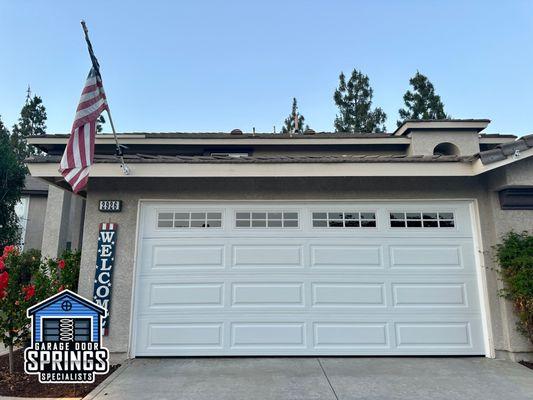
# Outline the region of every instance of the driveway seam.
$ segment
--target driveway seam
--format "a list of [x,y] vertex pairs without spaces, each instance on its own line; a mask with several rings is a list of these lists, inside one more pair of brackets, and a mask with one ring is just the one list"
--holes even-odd
[[326,372],[320,360],[320,358],[317,358],[318,363],[326,379],[331,390],[334,395],[336,400],[339,400],[339,398],[333,386],[332,385],[330,380],[326,373]]

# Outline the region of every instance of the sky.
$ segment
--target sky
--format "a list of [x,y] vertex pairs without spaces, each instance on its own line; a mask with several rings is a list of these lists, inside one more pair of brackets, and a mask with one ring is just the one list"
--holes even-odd
[[206,131],[228,131],[237,128],[249,133],[255,127],[257,132],[279,131],[291,108],[292,96],[297,98],[300,110],[310,127],[318,131],[332,131],[336,111],[332,96],[341,70],[348,74],[355,68],[368,75],[374,91],[373,105],[381,107],[387,114],[387,128],[393,132],[409,81],[417,70],[429,77],[445,105],[445,111],[455,118],[488,118],[493,120],[485,132],[524,135],[533,132],[533,1],[436,1],[430,0],[318,1],[304,0],[232,1],[124,1],[108,0],[74,1],[0,0],[0,117],[9,126],[16,122],[29,84],[33,93],[42,97],[48,116],[48,133],[68,133],[90,63],[79,21],[85,18],[101,69],[104,84],[116,129],[121,132]]

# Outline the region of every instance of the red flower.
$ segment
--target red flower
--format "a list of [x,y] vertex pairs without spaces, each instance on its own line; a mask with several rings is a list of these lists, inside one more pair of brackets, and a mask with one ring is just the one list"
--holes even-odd
[[6,258],[11,252],[15,251],[15,246],[11,245],[9,246],[5,246],[3,252],[3,258]]
[[0,273],[0,292],[4,291],[7,288],[9,280],[9,275],[7,271],[3,271],[5,272]]
[[64,291],[62,290],[66,290],[65,289],[64,285],[61,285],[58,290],[58,293]]
[[5,265],[4,260],[1,256],[0,259],[0,272],[4,270],[5,269]]
[[58,266],[60,270],[61,268],[61,270],[65,268],[65,261],[61,259],[61,260],[58,261]]
[[35,294],[35,285],[29,285],[24,287],[23,286],[22,290],[25,295],[24,300],[27,301],[31,299]]

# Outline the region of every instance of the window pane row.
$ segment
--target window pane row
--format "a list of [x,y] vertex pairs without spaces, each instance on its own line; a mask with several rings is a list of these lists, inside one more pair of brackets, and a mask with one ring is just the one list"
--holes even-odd
[[217,228],[221,227],[222,221],[222,216],[220,212],[160,212],[158,215],[158,228]]
[[296,212],[236,212],[236,228],[297,228],[299,220],[298,213]]
[[455,226],[454,219],[454,212],[392,212],[390,215],[390,227],[417,228],[449,228]]
[[313,227],[329,227],[346,228],[369,227],[376,227],[376,218],[375,213],[371,212],[313,212]]

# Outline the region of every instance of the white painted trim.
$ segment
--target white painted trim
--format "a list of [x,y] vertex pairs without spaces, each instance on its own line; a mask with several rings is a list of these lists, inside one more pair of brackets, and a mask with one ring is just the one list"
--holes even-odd
[[[130,174],[125,176],[119,163],[99,163],[91,166],[90,177],[118,177],[122,178],[145,177],[300,177],[332,177],[365,176],[371,177],[384,176],[473,176],[472,164],[459,162],[403,163],[350,163],[195,163],[129,163]],[[61,178],[55,163],[29,163],[28,167],[32,176],[52,178]]]
[[473,231],[474,246],[477,270],[477,278],[482,321],[483,325],[483,334],[485,342],[486,356],[488,358],[495,358],[495,350],[493,337],[492,322],[490,308],[489,295],[484,258],[484,249],[482,237],[481,220],[478,201],[475,198],[470,204],[471,223]]
[[[474,250],[478,249],[483,252],[482,235],[478,203],[476,198],[456,198],[410,199],[396,198],[394,199],[344,199],[338,200],[310,199],[287,199],[265,200],[261,199],[249,200],[221,199],[215,200],[194,200],[195,203],[217,203],[226,201],[236,203],[317,203],[327,201],[331,203],[344,203],[348,202],[363,203],[374,202],[379,203],[396,202],[404,200],[408,200],[413,203],[436,202],[449,202],[458,201],[469,202],[468,207],[471,220],[472,235],[474,242]],[[128,343],[128,357],[135,358],[136,339],[137,337],[135,319],[135,313],[138,306],[135,294],[140,269],[138,265],[140,261],[140,239],[142,235],[142,216],[143,204],[156,202],[166,203],[170,202],[177,203],[190,203],[192,199],[153,199],[147,198],[138,200],[134,257],[134,268],[132,280],[132,299],[130,307],[130,323]],[[483,328],[483,337],[485,344],[486,357],[495,359],[495,349],[493,343],[492,327],[488,297],[488,290],[486,276],[481,271],[484,266],[482,257],[475,251],[475,263],[478,271],[477,276],[477,284],[480,295],[480,305]]]
[[128,346],[127,355],[130,358],[135,358],[135,348],[137,336],[136,331],[136,325],[134,319],[136,310],[138,306],[137,304],[136,291],[138,277],[137,276],[138,272],[140,269],[137,264],[140,262],[140,248],[139,243],[142,236],[142,215],[143,209],[142,204],[146,201],[139,199],[137,206],[136,235],[135,234],[134,254],[133,269],[131,286],[130,317]]

